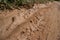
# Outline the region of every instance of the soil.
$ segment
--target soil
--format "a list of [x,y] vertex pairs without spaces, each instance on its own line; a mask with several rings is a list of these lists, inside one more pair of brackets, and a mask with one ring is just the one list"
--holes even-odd
[[51,3],[50,1],[49,3],[43,4],[34,4],[33,8],[28,9],[24,8],[19,9],[21,10],[16,9],[12,10],[8,10],[0,11],[0,40],[60,40],[60,2],[53,2]]

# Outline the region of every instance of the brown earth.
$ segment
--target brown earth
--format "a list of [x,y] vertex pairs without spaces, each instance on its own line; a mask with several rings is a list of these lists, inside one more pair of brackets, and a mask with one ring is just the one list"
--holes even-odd
[[52,2],[45,4],[35,4],[33,7],[33,8],[26,10],[28,9],[23,8],[19,10],[15,9],[15,10],[8,11],[10,10],[0,11],[0,40],[60,40],[60,13],[59,15],[60,11],[60,3],[59,2],[55,2],[51,3]]

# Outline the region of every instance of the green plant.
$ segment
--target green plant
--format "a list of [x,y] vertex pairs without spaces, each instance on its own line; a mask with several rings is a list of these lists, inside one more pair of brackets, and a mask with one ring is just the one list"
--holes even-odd
[[0,8],[2,4],[8,9],[11,8],[11,9],[15,7],[18,7],[25,4],[26,5],[30,5],[36,3],[45,3],[49,1],[55,1],[53,0],[0,0]]

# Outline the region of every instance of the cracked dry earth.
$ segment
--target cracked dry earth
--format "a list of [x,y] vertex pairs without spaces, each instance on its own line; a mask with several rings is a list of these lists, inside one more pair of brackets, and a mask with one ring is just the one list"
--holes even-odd
[[60,3],[58,2],[52,2],[54,3],[42,4],[36,4],[32,7],[34,8],[28,9],[28,10],[23,8],[20,10],[14,9],[16,10],[8,11],[0,11],[0,40],[60,40],[60,30],[59,32],[60,28]]

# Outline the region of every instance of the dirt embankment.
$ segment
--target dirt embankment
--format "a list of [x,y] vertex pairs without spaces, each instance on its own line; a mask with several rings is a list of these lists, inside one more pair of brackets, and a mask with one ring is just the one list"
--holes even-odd
[[32,7],[34,8],[28,9],[28,10],[23,8],[19,10],[16,9],[11,11],[3,11],[5,12],[0,11],[0,40],[60,40],[60,35],[59,37],[60,32],[59,34],[60,24],[60,13],[59,15],[60,11],[60,3],[58,2],[52,2],[54,3],[40,4],[36,4]]

